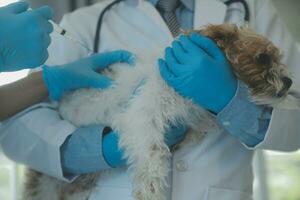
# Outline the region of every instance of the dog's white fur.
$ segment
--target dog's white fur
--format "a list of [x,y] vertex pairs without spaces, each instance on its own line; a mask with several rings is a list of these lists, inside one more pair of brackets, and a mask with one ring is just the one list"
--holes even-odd
[[204,123],[207,127],[210,121],[208,112],[193,104],[192,101],[185,99],[180,96],[161,79],[157,63],[158,54],[149,58],[142,57],[138,57],[136,65],[134,67],[119,63],[112,66],[110,72],[106,72],[115,82],[114,86],[108,89],[103,90],[91,89],[82,89],[66,96],[61,103],[60,108],[60,112],[63,118],[68,120],[78,126],[87,125],[95,123],[108,125],[118,132],[120,140],[119,146],[125,150],[126,157],[133,172],[134,198],[140,200],[165,200],[165,194],[164,193],[167,186],[166,180],[169,170],[170,151],[164,142],[164,134],[170,125],[175,125],[181,123],[186,124],[194,130],[204,130]]
[[[93,124],[102,124],[112,127],[119,135],[119,146],[125,150],[125,155],[133,175],[133,192],[135,200],[165,200],[166,179],[169,169],[169,161],[171,154],[164,141],[164,134],[171,125],[184,124],[192,129],[187,140],[197,141],[198,137],[192,136],[202,136],[201,131],[205,132],[210,128],[214,129],[218,128],[209,112],[193,104],[191,100],[185,99],[178,94],[164,82],[160,75],[157,64],[157,58],[164,56],[162,51],[156,55],[145,55],[138,57],[135,68],[125,64],[116,64],[104,73],[112,78],[116,82],[111,88],[103,90],[91,89],[82,89],[68,95],[63,100],[60,105],[60,112],[62,117],[79,126]],[[272,107],[281,105],[282,101],[286,99],[290,85],[284,82],[283,78],[289,78],[281,63],[279,50],[267,39],[246,28],[239,28],[233,25],[211,25],[199,32],[212,38],[225,53],[227,58],[231,63],[232,68],[237,77],[241,79],[249,88],[254,102]],[[71,184],[65,184],[54,179],[32,172],[27,185],[26,200],[40,200],[41,193],[51,195],[52,200],[87,199],[100,174],[91,174],[81,177]],[[50,194],[45,189],[45,184],[51,189]],[[283,91],[284,95],[278,95]]]

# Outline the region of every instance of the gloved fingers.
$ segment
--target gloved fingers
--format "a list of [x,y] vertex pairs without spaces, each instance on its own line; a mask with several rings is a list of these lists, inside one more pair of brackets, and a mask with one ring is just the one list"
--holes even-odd
[[[48,58],[49,56],[49,55],[48,51],[45,50],[43,51],[38,52],[40,53],[33,55],[37,58],[33,59],[28,59],[27,61],[26,68],[28,68],[32,69],[40,66],[44,64]],[[23,65],[22,67],[24,67]]]
[[134,56],[131,52],[124,50],[116,50],[118,51],[113,51],[110,53],[112,61],[113,62],[124,62],[129,64],[132,65],[135,63],[135,58],[136,60],[135,54]]
[[44,37],[44,41],[45,47],[49,47],[49,46],[51,43],[51,37],[47,34],[45,32]]
[[32,11],[34,12],[41,16],[45,19],[47,20],[51,20],[53,17],[54,12],[53,12],[52,8],[51,8],[48,6],[43,6],[39,8],[38,8]]
[[169,47],[167,47],[165,51],[165,60],[166,62],[169,66],[176,63],[178,63],[180,62],[176,59],[174,54],[173,53],[172,49]]
[[173,53],[175,57],[179,62],[181,64],[185,63],[187,62],[189,57],[187,53],[185,51],[181,45],[178,41],[174,41],[172,44],[172,47]]
[[4,7],[7,11],[12,13],[17,14],[27,11],[29,7],[29,4],[27,2],[21,1],[22,2],[18,2],[10,4],[5,7]]
[[189,36],[183,35],[179,37],[179,39],[180,43],[185,50],[186,51],[190,53],[199,53],[200,50],[201,52],[201,50],[195,43],[190,40]]
[[98,54],[92,56],[93,65],[93,69],[97,71],[101,70],[107,67],[112,64],[119,62],[124,62],[129,64],[133,64],[134,62],[134,57],[130,52],[123,50],[117,50],[119,51],[114,51],[106,53]]
[[113,84],[113,80],[106,76],[96,73],[94,73],[94,77],[91,79],[90,84],[88,87],[103,89],[105,89],[109,87]]
[[49,54],[46,48],[45,50],[41,51],[40,59],[37,60],[37,63],[34,64],[34,67],[37,67],[43,65],[47,60],[49,56]]
[[160,59],[158,60],[159,70],[162,77],[168,84],[172,85],[173,82],[175,78],[174,74],[171,72],[167,64],[163,59]]
[[38,26],[41,27],[37,30],[40,31],[42,33],[44,33],[48,35],[53,32],[54,28],[52,24],[50,22],[43,19],[39,19],[37,23],[38,23]]
[[49,56],[48,50],[47,49],[51,42],[51,38],[48,34],[44,33],[42,34],[41,35],[39,39],[41,41],[39,42],[32,43],[31,48],[35,50],[33,51],[28,51],[27,53],[27,57],[28,57],[26,61],[28,63],[29,67],[37,67],[44,64],[48,58]]
[[185,73],[186,69],[183,65],[178,63],[178,62],[174,56],[173,52],[171,48],[167,48],[166,51],[166,56],[165,54],[166,59],[165,61],[168,67],[168,70],[177,77],[180,76]]
[[127,162],[126,158],[124,158],[124,156],[125,154],[123,149],[118,147],[119,139],[118,133],[117,133],[113,131],[109,133],[105,135],[104,134],[102,145],[103,152],[103,156],[105,160],[110,166],[115,168],[116,167],[125,166]]
[[48,21],[43,21],[45,20],[41,21],[42,26],[45,32],[49,34],[53,32],[54,28],[53,25]]
[[165,137],[165,141],[168,146],[171,147],[176,144],[182,141],[184,138],[186,134],[187,129],[186,126],[180,125],[181,124],[174,126],[170,126],[166,131]]
[[217,45],[214,41],[206,37],[196,33],[192,33],[189,38],[201,48],[206,51],[209,55],[216,59],[224,59],[224,55],[220,48]]

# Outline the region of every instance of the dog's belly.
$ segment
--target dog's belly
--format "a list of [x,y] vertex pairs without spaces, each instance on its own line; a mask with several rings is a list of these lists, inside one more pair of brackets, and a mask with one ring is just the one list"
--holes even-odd
[[138,94],[138,90],[141,85],[145,84],[145,80],[152,76],[156,69],[150,69],[156,67],[148,63],[142,62],[137,62],[135,67],[119,63],[113,65],[109,71],[105,71],[104,74],[109,77],[114,81],[113,85],[109,88],[101,90],[102,89],[81,89],[74,92],[70,93],[64,97],[60,104],[59,112],[63,118],[78,126],[94,124],[102,124],[110,126],[115,115],[123,111],[128,105],[131,99]]

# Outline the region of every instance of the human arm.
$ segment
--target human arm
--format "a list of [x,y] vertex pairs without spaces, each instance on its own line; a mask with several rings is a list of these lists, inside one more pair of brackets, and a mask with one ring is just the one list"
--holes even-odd
[[30,74],[25,78],[20,80],[0,87],[0,122],[20,112],[26,108],[35,104],[41,102],[46,99],[48,95],[48,91],[44,83],[42,76],[42,72],[38,72]]
[[[119,140],[118,134],[114,131],[110,131],[109,133],[104,135],[102,143],[103,151],[103,155],[108,164],[113,167],[117,167],[126,165],[126,158],[124,158],[124,150],[119,148],[118,146]],[[185,126],[181,125],[176,125],[178,126],[173,126],[166,130],[165,138],[165,142],[168,146],[170,148],[177,144],[184,139],[187,129]]]
[[36,72],[19,81],[0,87],[0,121],[4,120],[32,105],[40,102],[46,99],[49,95],[51,100],[60,100],[64,93],[74,89],[91,87],[96,88],[105,88],[109,86],[112,80],[105,76],[101,75],[98,71],[102,70],[111,64],[117,62],[125,62],[132,63],[132,55],[126,51],[115,51],[107,53],[99,54],[67,64],[52,67],[44,66],[42,71]]
[[0,33],[0,72],[7,71],[14,71],[26,68],[32,68],[37,67],[44,63],[48,57],[48,53],[47,49],[51,42],[50,34],[53,30],[52,24],[48,21],[53,17],[53,13],[50,7],[46,6],[33,10],[28,10],[29,4],[25,2],[17,2],[0,8],[0,24],[1,28]]
[[56,107],[50,104],[42,103],[31,107],[9,119],[3,122],[2,121],[0,132],[0,140],[1,148],[6,156],[14,161],[22,164],[30,168],[61,180],[69,181],[72,179],[66,179],[63,173],[61,163],[60,150],[59,152],[60,147],[69,135],[76,131],[77,128],[66,120],[62,120],[56,110]]
[[[1,147],[6,155],[13,160],[45,174],[58,178],[58,179],[68,181],[64,176],[62,170],[60,152],[60,147],[69,135],[76,131],[77,128],[68,121],[61,119],[57,111],[57,108],[47,103],[43,103],[33,106],[3,122],[1,122],[0,133],[0,139]],[[52,42],[49,48],[49,57],[46,64],[50,66],[62,65],[68,63],[70,63],[86,56],[85,49],[83,49],[56,34],[52,34]],[[63,20],[64,21],[61,25],[71,32],[72,26],[67,21]],[[72,31],[75,36],[77,31]],[[66,54],[70,51],[71,49],[72,53]]]
[[[119,148],[119,134],[108,127],[102,128],[104,127],[97,125],[99,126],[92,126],[80,128],[71,135],[68,138],[64,143],[61,148],[61,153],[63,170],[66,176],[71,176],[83,174],[88,173],[98,172],[107,169],[125,166],[127,161],[124,155],[125,155],[123,149]],[[177,124],[176,126],[172,126],[166,131],[165,138],[165,143],[171,148],[184,139],[185,135],[187,131],[187,127],[183,125]],[[142,81],[140,83],[134,91],[132,95],[139,95],[139,92],[138,88],[146,82]]]
[[[263,136],[265,132],[260,132],[263,130],[252,127],[258,126],[262,126],[258,118],[263,111],[264,107],[257,106],[249,101],[246,87],[242,87],[242,83],[238,84],[239,83],[232,72],[229,64],[225,56],[219,47],[210,39],[193,32],[190,36],[181,36],[178,41],[174,41],[171,48],[166,48],[165,61],[161,59],[159,63],[162,75],[169,85],[175,88],[176,91],[183,96],[190,99],[196,104],[214,113],[216,117],[216,121],[230,134],[236,137],[249,146],[254,146],[263,140]],[[236,113],[238,117],[232,116],[232,113]]]
[[[62,164],[63,170],[66,176],[71,176],[102,171],[103,170],[124,166],[126,165],[126,160],[124,157],[124,151],[118,147],[119,138],[117,133],[113,131],[108,127],[104,128],[101,126],[95,126],[84,127],[74,132],[74,134],[70,135],[64,143],[61,148],[61,152]],[[168,146],[171,147],[183,140],[186,131],[186,127],[182,126],[173,127],[168,130],[165,136],[165,141]]]
[[[12,159],[28,166],[31,168],[63,180],[72,180],[74,176],[65,178],[61,164],[60,150],[61,146],[70,134],[81,132],[81,134],[87,135],[91,132],[101,132],[101,128],[91,126],[78,129],[68,122],[61,119],[55,107],[53,107],[48,104],[40,104],[30,108],[8,120],[3,122],[0,133],[1,133],[0,138],[1,145],[6,155]],[[131,55],[127,51],[124,58],[124,54],[118,54],[120,56],[115,56],[116,54],[112,54],[114,59],[111,60],[103,59],[103,55],[94,56],[97,62],[92,62],[95,69],[100,69],[94,65],[98,65],[100,60],[102,68],[103,67],[117,61],[122,61],[127,62]],[[108,86],[112,80],[102,76],[96,76],[94,84],[101,84],[98,86],[103,88]],[[65,79],[69,75],[68,70],[74,66],[73,63],[71,67],[65,67],[69,69],[61,74]],[[85,62],[79,61],[79,67],[87,63]],[[76,67],[76,72],[81,72],[84,74],[85,71],[80,70]],[[83,78],[82,84],[86,83]],[[40,159],[46,161],[41,163]],[[96,61],[93,58],[92,61]],[[99,85],[93,85],[96,87]],[[41,94],[37,94],[38,97]],[[56,71],[54,74],[57,75]]]
[[[294,108],[284,108],[266,109],[266,107],[257,106],[250,102],[244,87],[239,87],[233,99],[224,107],[222,111],[218,113],[217,117],[220,127],[230,134],[238,138],[249,148],[254,148],[272,149],[289,151],[298,149],[300,145],[299,134],[297,133],[299,129],[297,121],[299,121],[299,106],[295,106]],[[271,39],[277,46],[281,48],[285,56],[283,61],[294,75],[294,85],[292,86],[292,90],[297,90],[299,87],[299,82],[297,74],[299,74],[299,52],[287,30],[283,24],[270,1],[266,0],[262,1],[249,1],[248,3],[251,9],[251,22],[250,24],[257,32],[262,34]],[[290,99],[297,100],[296,93],[299,99],[299,91],[295,91],[294,93],[289,95]],[[254,138],[251,143],[249,139]]]

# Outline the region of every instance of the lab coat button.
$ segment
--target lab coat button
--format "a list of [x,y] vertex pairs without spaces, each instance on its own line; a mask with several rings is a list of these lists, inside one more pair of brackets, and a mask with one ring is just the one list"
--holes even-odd
[[226,126],[230,126],[230,122],[228,121],[226,121],[222,123],[224,124],[222,125]]
[[176,162],[176,169],[179,171],[183,172],[188,170],[188,166],[187,163],[182,160],[180,160]]

